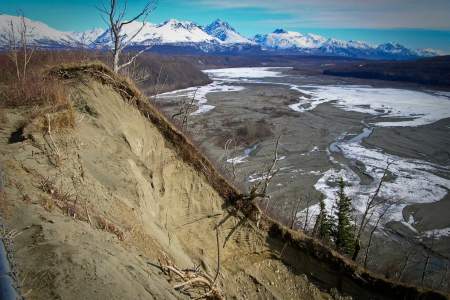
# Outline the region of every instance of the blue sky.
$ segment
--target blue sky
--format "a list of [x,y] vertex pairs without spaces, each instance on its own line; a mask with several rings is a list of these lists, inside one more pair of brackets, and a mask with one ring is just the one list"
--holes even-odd
[[[228,21],[242,34],[252,36],[257,33],[267,33],[279,28],[295,31],[317,33],[325,36],[349,40],[361,40],[375,44],[388,41],[395,41],[414,48],[438,48],[450,53],[450,0],[285,0],[159,0],[157,8],[149,18],[149,22],[158,23],[170,18],[185,20],[191,20],[204,25],[217,18]],[[105,27],[95,7],[100,4],[102,0],[19,0],[1,0],[0,5],[0,13],[15,14],[18,9],[22,9],[28,18],[44,22],[60,30],[79,31],[99,27]],[[130,15],[146,2],[139,0],[128,0]]]

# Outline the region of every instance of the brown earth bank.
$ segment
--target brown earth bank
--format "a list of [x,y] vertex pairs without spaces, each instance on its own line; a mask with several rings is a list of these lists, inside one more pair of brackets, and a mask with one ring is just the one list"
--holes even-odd
[[7,228],[2,234],[2,239],[14,242],[15,269],[22,294],[26,299],[180,299],[200,297],[236,299],[343,299],[346,295],[358,299],[447,299],[443,294],[389,281],[362,269],[319,242],[298,232],[291,231],[266,216],[256,225],[252,213],[257,210],[252,202],[243,212],[234,206],[243,202],[243,196],[219,174],[213,164],[130,83],[99,64],[77,64],[53,68],[46,74],[61,82],[68,100],[64,105],[4,106],[0,112],[0,166],[5,177],[0,202],[0,213]]

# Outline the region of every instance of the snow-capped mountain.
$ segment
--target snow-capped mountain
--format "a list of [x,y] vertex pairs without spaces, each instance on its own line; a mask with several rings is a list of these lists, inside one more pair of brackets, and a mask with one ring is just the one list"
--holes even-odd
[[[171,19],[161,24],[145,23],[143,29],[141,22],[133,22],[124,26],[122,33],[126,42],[132,38],[131,47],[138,47],[155,46],[155,49],[164,52],[169,50],[179,53],[203,53],[262,54],[270,52],[281,54],[341,56],[347,57],[377,59],[410,59],[440,55],[444,53],[431,49],[413,50],[396,43],[387,43],[379,45],[372,45],[358,41],[345,41],[309,33],[302,33],[278,29],[271,33],[257,35],[252,39],[242,36],[228,23],[219,19],[204,27],[193,22]],[[108,48],[112,46],[111,36],[109,30],[99,29],[94,29],[83,32],[65,32],[54,29],[41,22],[25,19],[29,31],[28,38],[30,44],[37,47],[54,49],[63,48],[89,47],[96,48]],[[0,49],[8,47],[8,36],[11,26],[17,31],[21,24],[20,16],[0,15]]]
[[419,57],[426,57],[442,55],[442,52],[430,49],[422,50],[413,50],[405,47],[397,43],[386,43],[375,46],[361,41],[346,41],[333,38],[326,38],[322,36],[313,34],[304,34],[296,32],[288,31],[282,29],[278,29],[273,32],[268,34],[255,36],[254,41],[261,45],[264,50],[268,51],[307,55],[317,55],[340,56],[356,58],[383,59],[413,59]]
[[[25,22],[28,34],[27,33],[28,43],[31,45],[43,48],[63,48],[76,46],[78,42],[76,38],[70,33],[56,30],[41,22],[35,21],[25,18]],[[8,37],[11,32],[12,27],[17,37],[19,34],[20,28],[22,28],[22,22],[21,17],[1,14],[0,17],[0,48],[5,48],[8,44],[9,39]]]
[[296,32],[288,31],[282,29],[278,29],[271,33],[263,35],[256,35],[254,40],[264,48],[262,49],[279,49],[283,50],[304,49],[310,49],[319,48],[327,39],[319,35],[311,34],[304,34]]
[[219,19],[218,19],[213,22],[204,28],[204,31],[210,35],[216,38],[225,44],[256,44],[255,42],[245,37],[240,34],[228,23]]

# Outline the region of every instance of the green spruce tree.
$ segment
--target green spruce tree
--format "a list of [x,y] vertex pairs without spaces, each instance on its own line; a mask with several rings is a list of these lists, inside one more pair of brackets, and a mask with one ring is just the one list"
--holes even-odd
[[320,199],[319,206],[320,210],[318,215],[316,221],[314,228],[314,233],[317,237],[326,242],[330,242],[331,241],[332,229],[333,228],[332,219],[328,214],[326,210],[325,203],[323,197]]
[[342,253],[347,255],[351,255],[353,254],[355,238],[354,225],[351,218],[352,208],[351,200],[345,193],[345,183],[342,177],[339,182],[339,190],[337,194],[336,207],[335,211],[336,223],[334,231],[333,229],[334,241],[337,249]]

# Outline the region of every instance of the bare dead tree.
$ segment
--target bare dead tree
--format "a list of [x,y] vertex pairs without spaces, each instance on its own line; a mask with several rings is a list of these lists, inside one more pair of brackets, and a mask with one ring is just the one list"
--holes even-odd
[[306,198],[306,212],[304,225],[303,230],[305,232],[307,231],[310,220],[310,207],[312,202],[312,198],[311,195],[307,195]]
[[[151,48],[151,46],[146,47],[135,54],[125,62],[121,64],[120,59],[122,53],[125,48],[128,47],[144,28],[146,23],[146,20],[151,12],[156,8],[156,0],[147,1],[142,9],[133,17],[126,21],[125,20],[127,12],[127,0],[121,5],[118,0],[109,0],[107,6],[105,3],[100,7],[98,9],[102,15],[103,19],[109,27],[112,42],[113,42],[112,52],[113,56],[113,70],[117,73],[122,69],[133,63],[136,58],[144,52]],[[138,29],[129,37],[123,33],[123,27],[135,21],[143,22]]]
[[444,271],[439,284],[439,288],[443,289],[446,287],[443,285],[447,284],[446,288],[447,286],[448,288],[448,283],[447,279],[449,271],[449,261],[447,261],[446,264],[445,271]]
[[388,161],[382,176],[378,185],[373,195],[369,197],[366,203],[364,210],[358,229],[355,239],[355,248],[353,256],[353,259],[356,260],[358,255],[360,245],[361,235],[371,218],[373,209],[381,203],[376,203],[376,200],[384,182],[385,182],[389,169],[389,168],[392,163],[391,161]]
[[427,272],[428,266],[430,262],[431,257],[431,253],[433,250],[435,238],[435,233],[436,232],[432,231],[430,248],[431,251],[426,251],[426,253],[424,265],[422,272],[421,279],[421,285],[424,286],[424,283]]
[[[158,75],[156,79],[156,81],[154,85],[154,94],[156,100],[156,97],[159,93],[160,85],[159,87],[160,83],[161,76],[163,69],[163,65],[161,65],[159,70]],[[167,79],[167,75],[166,74],[165,80]],[[163,87],[165,83],[165,81],[164,80]]]
[[406,253],[405,258],[405,260],[400,271],[398,275],[398,280],[401,281],[406,270],[408,268],[411,257],[412,256],[414,251],[415,251],[415,248],[410,248],[410,250]]
[[297,218],[297,215],[299,211],[301,200],[301,198],[298,198],[298,199],[294,205],[291,211],[290,224],[290,229],[294,229],[295,225],[295,222]]
[[28,38],[31,33],[31,30],[28,26],[24,13],[21,11],[18,12],[19,20],[19,24],[15,25],[11,20],[7,34],[8,44],[8,56],[10,60],[14,63],[16,71],[16,75],[19,82],[23,82],[26,78],[27,73],[27,69],[32,57],[35,50],[35,47],[30,47]]
[[[391,207],[391,205],[387,205],[383,208],[382,212],[379,215],[376,221],[374,226],[372,228],[369,235],[369,238],[367,246],[365,250],[364,262],[363,265],[365,269],[367,266],[368,259],[369,255],[369,253],[372,243],[374,234],[378,228],[379,225],[381,221],[385,216]],[[354,254],[354,258],[356,261],[356,258]]]
[[174,119],[178,117],[182,118],[181,119],[181,125],[182,129],[186,129],[187,125],[188,125],[189,117],[192,111],[192,107],[194,107],[194,103],[196,96],[197,92],[199,88],[197,88],[194,92],[192,97],[189,102],[187,98],[183,98],[179,105],[179,110],[177,113],[173,114],[171,118]]
[[[260,183],[264,183],[262,184],[262,188],[260,191],[260,197],[264,199],[266,199],[266,205],[265,212],[267,213],[270,198],[267,194],[267,190],[273,177],[278,173],[279,169],[276,168],[276,165],[279,159],[278,156],[279,141],[281,137],[282,136],[278,136],[277,140],[276,138],[275,146],[273,154],[273,158],[271,163],[267,169],[267,170],[263,176],[264,180],[259,182]],[[256,187],[256,191],[258,190],[260,185],[255,185]]]
[[232,138],[227,140],[224,147],[225,153],[225,163],[230,163],[231,165],[231,169],[229,172],[231,175],[233,183],[236,179],[237,174],[236,169],[236,162],[234,159],[230,158],[230,149],[229,149],[232,143],[234,142],[234,152],[236,151],[237,145],[236,141]]

